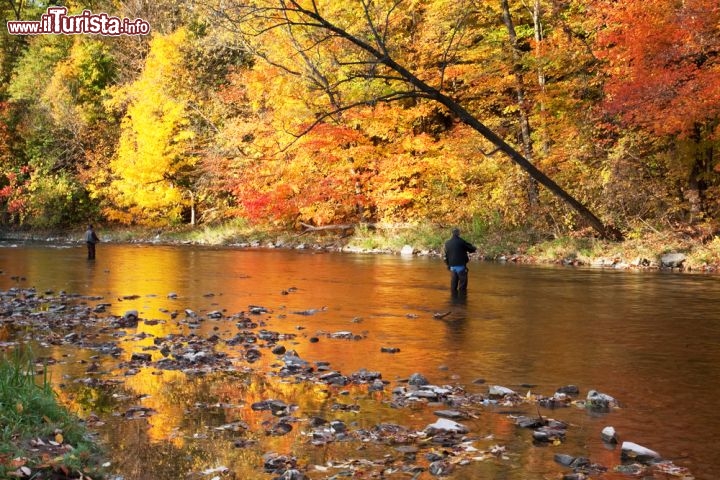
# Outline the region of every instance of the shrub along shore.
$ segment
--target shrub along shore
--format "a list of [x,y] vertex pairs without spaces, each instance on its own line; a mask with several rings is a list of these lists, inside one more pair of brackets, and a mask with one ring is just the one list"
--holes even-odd
[[[679,231],[663,231],[651,230],[634,233],[626,240],[618,242],[603,240],[587,235],[552,236],[531,230],[494,230],[481,225],[460,225],[462,236],[479,248],[475,258],[484,261],[506,261],[535,264],[555,264],[625,269],[657,269],[663,267],[661,260],[666,254],[678,254],[683,259],[676,271],[713,273],[720,271],[720,236],[703,234],[691,230]],[[281,229],[257,228],[242,222],[230,222],[222,224],[157,229],[97,224],[96,229],[103,243],[138,243],[175,244],[253,248],[311,249],[363,253],[388,254],[412,253],[416,255],[440,256],[444,242],[449,236],[451,227],[427,224],[359,225],[347,225],[292,231]],[[70,243],[82,243],[85,226],[81,225],[71,229],[50,231],[42,230],[0,230],[0,241],[36,241]]]

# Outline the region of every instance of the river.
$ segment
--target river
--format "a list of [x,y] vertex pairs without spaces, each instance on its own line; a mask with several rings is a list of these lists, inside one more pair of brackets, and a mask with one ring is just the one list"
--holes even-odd
[[[346,440],[312,446],[307,420],[313,416],[344,421],[349,430],[368,429],[379,422],[403,424],[417,432],[436,420],[433,404],[398,408],[390,403],[391,389],[420,372],[434,385],[461,386],[467,393],[487,395],[490,385],[502,385],[522,395],[551,395],[561,386],[576,385],[582,400],[591,388],[615,397],[620,407],[601,413],[575,405],[550,410],[527,403],[510,409],[487,404],[465,421],[478,453],[500,447],[505,453],[456,466],[447,478],[554,479],[571,470],[553,461],[555,453],[583,456],[610,469],[597,478],[629,478],[612,470],[620,463],[620,447],[604,444],[599,435],[604,426],[613,426],[621,439],[651,448],[698,479],[716,478],[717,439],[720,435],[717,401],[720,396],[720,277],[692,274],[471,262],[467,298],[450,297],[448,273],[438,258],[279,250],[150,245],[100,244],[96,261],[87,261],[81,246],[2,243],[0,249],[0,290],[33,287],[49,296],[61,291],[82,295],[88,304],[108,303],[106,314],[118,316],[135,309],[142,320],[137,327],[96,333],[118,342],[123,354],[113,357],[88,349],[34,342],[35,354],[51,360],[49,369],[62,401],[82,417],[91,416],[100,441],[108,447],[113,470],[127,480],[201,478],[233,474],[238,478],[274,478],[263,470],[262,455],[270,451],[295,456],[310,479],[339,478],[368,461],[402,456],[394,446],[369,446]],[[299,382],[266,373],[280,361],[266,349],[257,363],[236,362],[235,371],[187,375],[181,371],[127,366],[132,353],[151,352],[154,361],[160,357],[153,340],[176,335],[218,336],[218,346],[238,332],[234,315],[262,305],[268,312],[258,316],[264,328],[285,334],[283,344],[308,362],[325,361],[345,375],[364,370],[381,373],[387,384],[383,393],[358,387],[330,388],[317,382]],[[537,413],[569,423],[566,438],[554,445],[533,443],[531,431],[516,426],[512,415]],[[267,434],[274,419],[269,412],[253,410],[252,403],[277,398],[293,406],[294,428],[285,435]],[[28,338],[21,331],[4,324],[1,340]],[[203,320],[195,326],[182,321],[188,309]],[[217,346],[231,356],[245,353],[241,347]],[[408,472],[386,470],[386,478],[410,478]],[[144,406],[141,415],[127,414],[129,406]],[[209,312],[221,312],[222,319],[208,318]],[[432,478],[426,471],[415,478]]]

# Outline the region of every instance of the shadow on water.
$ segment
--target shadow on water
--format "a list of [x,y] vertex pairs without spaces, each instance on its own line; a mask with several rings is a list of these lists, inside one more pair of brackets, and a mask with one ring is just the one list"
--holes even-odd
[[[720,385],[714,381],[720,361],[720,321],[717,316],[720,281],[715,277],[483,264],[472,266],[468,295],[450,295],[445,267],[439,259],[304,252],[99,244],[95,261],[87,261],[84,247],[35,245],[0,247],[0,290],[31,287],[52,297],[62,291],[84,295],[78,302],[91,308],[107,305],[91,318],[121,317],[128,310],[137,310],[141,319],[136,327],[84,327],[82,348],[62,341],[70,331],[57,327],[50,343],[47,331],[38,331],[34,347],[49,364],[62,401],[78,412],[110,447],[114,469],[128,479],[210,478],[227,470],[239,478],[272,478],[262,471],[264,453],[294,455],[313,479],[349,474],[363,462],[405,462],[410,453],[397,444],[349,439],[313,445],[311,419],[341,420],[354,435],[383,423],[400,424],[418,432],[437,419],[433,411],[446,406],[419,403],[399,409],[391,392],[414,373],[422,373],[430,382],[486,397],[490,385],[503,385],[523,395],[552,395],[559,386],[578,385],[582,396],[592,388],[618,397],[622,408],[604,414],[581,408],[541,409],[542,415],[566,421],[572,426],[561,445],[534,446],[530,430],[517,428],[506,407],[474,403],[475,416],[465,421],[478,456],[497,445],[507,453],[457,468],[447,478],[547,479],[569,471],[552,460],[557,452],[588,457],[611,468],[619,463],[619,450],[601,443],[599,431],[612,424],[624,440],[640,443],[689,468],[696,478],[712,478],[716,453],[710,443],[697,440],[720,436],[720,421],[709,399],[720,397]],[[280,333],[282,346],[314,365],[341,373],[380,372],[386,384],[384,391],[369,391],[367,386],[334,385],[280,376],[281,357],[263,347],[259,359],[247,362],[249,350],[267,345],[231,342],[263,331]],[[193,370],[161,368],[163,359],[188,354],[187,347],[209,344],[229,360],[230,366]],[[252,405],[273,398],[293,407],[283,413],[290,432],[276,430],[281,417]],[[251,328],[237,319],[252,306],[261,306],[268,312],[251,317],[258,326]],[[3,320],[0,342],[12,341],[18,330]],[[426,452],[442,450],[432,446],[413,461],[427,468]],[[533,416],[539,411],[534,405],[511,408]],[[133,353],[151,356],[145,364],[132,361]],[[102,353],[104,345],[116,345],[115,354]],[[602,478],[627,478],[611,472]]]

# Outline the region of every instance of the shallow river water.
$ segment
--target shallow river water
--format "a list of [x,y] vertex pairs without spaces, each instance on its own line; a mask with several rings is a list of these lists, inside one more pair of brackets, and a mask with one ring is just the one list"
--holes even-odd
[[[96,316],[119,315],[137,309],[141,320],[137,327],[97,331],[98,339],[114,340],[123,351],[114,357],[68,344],[43,342],[8,322],[0,323],[0,344],[28,341],[37,355],[46,360],[61,400],[89,422],[108,449],[113,471],[127,480],[195,478],[276,478],[263,470],[263,455],[272,452],[295,457],[309,478],[371,478],[370,461],[390,465],[382,478],[413,478],[409,472],[393,471],[409,453],[390,444],[343,440],[312,446],[308,419],[315,416],[344,422],[349,431],[372,428],[379,423],[397,423],[418,432],[437,419],[433,413],[444,406],[419,404],[399,408],[391,403],[391,391],[414,373],[422,373],[433,385],[462,386],[469,395],[487,396],[490,385],[502,385],[522,395],[552,395],[560,386],[577,385],[582,400],[591,388],[615,397],[620,407],[600,413],[575,405],[550,410],[528,402],[513,406],[478,405],[471,418],[463,420],[477,454],[465,456],[446,478],[555,479],[572,471],[553,460],[556,453],[587,457],[610,470],[593,478],[632,478],[612,470],[621,463],[619,447],[602,443],[600,431],[613,425],[620,439],[648,447],[700,479],[717,478],[720,382],[720,277],[689,274],[470,263],[470,292],[464,300],[450,297],[448,273],[439,258],[275,250],[100,244],[96,261],[88,262],[80,246],[2,243],[0,247],[0,291],[16,287],[84,295],[80,300],[90,305],[111,304]],[[363,386],[336,387],[274,376],[279,358],[264,348],[259,362],[236,361],[234,371],[195,373],[128,364],[133,353],[150,352],[154,361],[162,357],[153,340],[177,335],[216,336],[217,350],[241,360],[247,348],[224,343],[240,331],[233,315],[252,306],[264,306],[269,312],[256,316],[264,328],[287,335],[279,342],[308,362],[327,361],[333,370],[349,375],[362,369],[380,373],[387,384],[383,392],[370,392]],[[538,415],[570,423],[564,440],[555,444],[534,444],[531,431],[514,425],[515,415]],[[286,434],[271,434],[275,419],[270,412],[253,410],[252,403],[275,398],[293,406],[293,430]],[[415,464],[427,467],[422,457],[429,452],[442,454],[442,447],[421,445]],[[195,311],[201,322],[188,325],[186,309]],[[433,478],[426,470],[415,478]],[[207,316],[217,310],[222,318]]]

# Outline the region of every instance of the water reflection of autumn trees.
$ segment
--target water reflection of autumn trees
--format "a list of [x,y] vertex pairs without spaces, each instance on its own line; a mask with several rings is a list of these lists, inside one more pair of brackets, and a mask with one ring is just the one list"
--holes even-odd
[[[280,377],[273,373],[283,362],[266,348],[257,363],[243,361],[244,346],[217,343],[216,350],[232,356],[237,372],[196,374],[127,364],[133,353],[150,353],[154,363],[161,358],[155,339],[231,338],[242,330],[231,316],[255,303],[268,307],[269,313],[251,316],[261,328],[296,335],[280,341],[289,350],[295,350],[310,363],[323,359],[346,376],[362,368],[381,372],[391,388],[412,372],[421,372],[436,384],[462,384],[471,392],[487,392],[488,384],[504,384],[524,395],[528,392],[549,394],[565,383],[578,383],[582,392],[594,387],[617,396],[629,406],[604,418],[576,408],[541,413],[560,417],[579,427],[566,445],[604,453],[596,428],[610,419],[617,429],[640,434],[651,444],[702,450],[705,446],[685,445],[683,438],[668,438],[664,418],[712,431],[717,420],[701,408],[677,408],[717,394],[717,384],[705,381],[717,359],[717,323],[711,321],[718,285],[710,277],[642,274],[598,270],[535,268],[480,263],[471,266],[471,290],[465,302],[454,304],[447,289],[447,272],[438,259],[315,254],[292,252],[106,245],[92,271],[84,262],[82,249],[34,249],[0,250],[5,275],[0,276],[2,289],[16,284],[8,276],[20,274],[41,291],[57,282],[91,296],[74,299],[89,304],[111,301],[110,315],[119,315],[131,308],[140,310],[142,319],[136,328],[105,328],[86,338],[87,346],[44,344],[38,347],[38,355],[47,360],[61,400],[87,419],[92,411],[103,416],[102,439],[116,450],[131,478],[142,478],[155,455],[161,456],[157,478],[177,478],[189,472],[224,464],[237,472],[257,470],[262,451],[299,452],[308,463],[343,457],[345,445],[311,446],[301,431],[307,432],[307,422],[293,423],[293,431],[283,437],[265,434],[277,419],[270,412],[252,410],[252,403],[272,398],[299,406],[297,415],[306,421],[312,414],[343,420],[356,429],[386,420],[421,429],[431,421],[434,407],[390,408],[386,392],[368,394],[361,388],[344,388]],[[484,443],[490,434],[516,452],[510,465],[474,464],[468,471],[489,474],[527,469],[555,471],[548,449],[533,448],[526,431],[518,430],[506,414],[490,407],[468,422]],[[90,349],[91,343],[114,341],[122,351],[118,358]],[[362,335],[360,339],[331,338],[324,333],[344,330]],[[193,326],[185,320],[185,307],[204,318]],[[125,415],[136,404],[151,409],[148,415]],[[332,409],[335,404],[360,406],[359,412]],[[328,306],[314,315],[298,315],[292,312]],[[381,353],[380,346],[400,347],[396,354]],[[207,318],[210,310],[222,310],[224,319]],[[452,311],[440,321],[432,317],[435,311]],[[215,429],[236,422],[250,428]],[[259,442],[245,447],[235,446],[238,440]],[[51,337],[61,340],[66,332],[59,328]],[[175,319],[159,309],[179,311]],[[139,298],[118,301],[130,293]],[[178,292],[178,298],[167,298],[168,292]],[[96,372],[89,371],[94,361],[99,365]],[[290,286],[297,288],[288,294],[281,293]],[[486,384],[472,383],[482,377]]]

